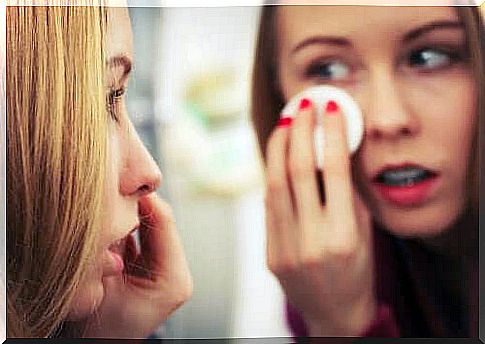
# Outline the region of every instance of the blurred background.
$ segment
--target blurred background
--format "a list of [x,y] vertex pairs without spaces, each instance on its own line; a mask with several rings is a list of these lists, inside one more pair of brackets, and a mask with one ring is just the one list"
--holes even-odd
[[154,336],[167,338],[290,337],[284,317],[284,300],[278,282],[267,269],[265,261],[264,192],[261,163],[250,121],[249,108],[251,67],[260,7],[246,7],[156,8],[131,7],[130,12],[134,33],[135,56],[134,71],[128,93],[128,108],[139,133],[160,166],[164,176],[160,192],[172,205],[193,277],[195,287],[193,296]]

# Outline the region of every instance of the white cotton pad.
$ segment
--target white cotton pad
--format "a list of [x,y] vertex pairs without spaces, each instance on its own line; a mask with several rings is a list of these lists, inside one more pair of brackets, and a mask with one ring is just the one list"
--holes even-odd
[[362,114],[360,108],[350,95],[342,89],[331,86],[316,86],[307,89],[294,96],[287,104],[281,112],[281,117],[294,117],[298,112],[300,101],[304,98],[311,100],[313,108],[316,110],[317,115],[315,133],[314,138],[315,142],[316,162],[318,168],[322,169],[323,165],[324,138],[325,139],[323,124],[323,115],[328,101],[332,100],[336,102],[343,113],[346,121],[348,147],[351,154],[355,153],[362,141],[364,128]]

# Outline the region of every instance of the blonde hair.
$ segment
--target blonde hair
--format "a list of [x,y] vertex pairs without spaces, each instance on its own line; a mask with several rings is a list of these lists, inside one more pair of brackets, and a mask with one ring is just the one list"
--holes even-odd
[[[279,87],[277,69],[277,51],[276,12],[277,6],[265,6],[262,11],[260,19],[260,24],[256,47],[252,81],[251,106],[252,118],[263,158],[265,158],[267,141],[279,118],[279,114],[285,104],[284,98]],[[478,220],[479,208],[479,185],[478,176],[480,160],[479,156],[483,143],[483,138],[478,135],[485,113],[484,103],[485,95],[484,44],[485,34],[480,11],[478,7],[457,7],[458,13],[464,24],[473,68],[476,76],[479,120],[476,130],[468,172],[469,173],[468,182],[469,208],[473,217]]]
[[7,272],[7,337],[50,337],[66,316],[76,290],[95,254],[96,232],[100,225],[100,215],[107,149],[107,116],[104,85],[105,57],[104,39],[107,19],[103,7],[7,7],[7,107],[8,111],[7,132]]

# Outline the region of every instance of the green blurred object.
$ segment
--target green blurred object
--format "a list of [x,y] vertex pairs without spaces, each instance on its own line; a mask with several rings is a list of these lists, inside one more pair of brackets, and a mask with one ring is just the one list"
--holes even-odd
[[188,82],[186,94],[186,104],[191,113],[209,128],[220,126],[232,121],[240,119],[241,114],[244,110],[245,98],[245,93],[235,67],[222,67],[219,69],[215,69],[196,75]]
[[178,165],[178,171],[186,175],[191,192],[200,196],[206,195],[220,197],[236,197],[249,191],[260,185],[261,179],[256,142],[247,111],[247,93],[244,88],[248,84],[243,82],[237,68],[229,67],[220,67],[193,76],[187,83],[183,107],[185,114],[172,127],[167,142],[171,156]]

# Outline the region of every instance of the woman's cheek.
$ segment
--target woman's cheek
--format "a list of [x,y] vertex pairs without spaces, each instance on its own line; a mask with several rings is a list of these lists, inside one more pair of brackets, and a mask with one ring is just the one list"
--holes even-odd
[[94,313],[95,309],[99,306],[104,296],[104,289],[101,277],[97,272],[98,269],[96,267],[89,272],[85,279],[78,287],[68,314],[67,320],[73,321],[80,320]]

